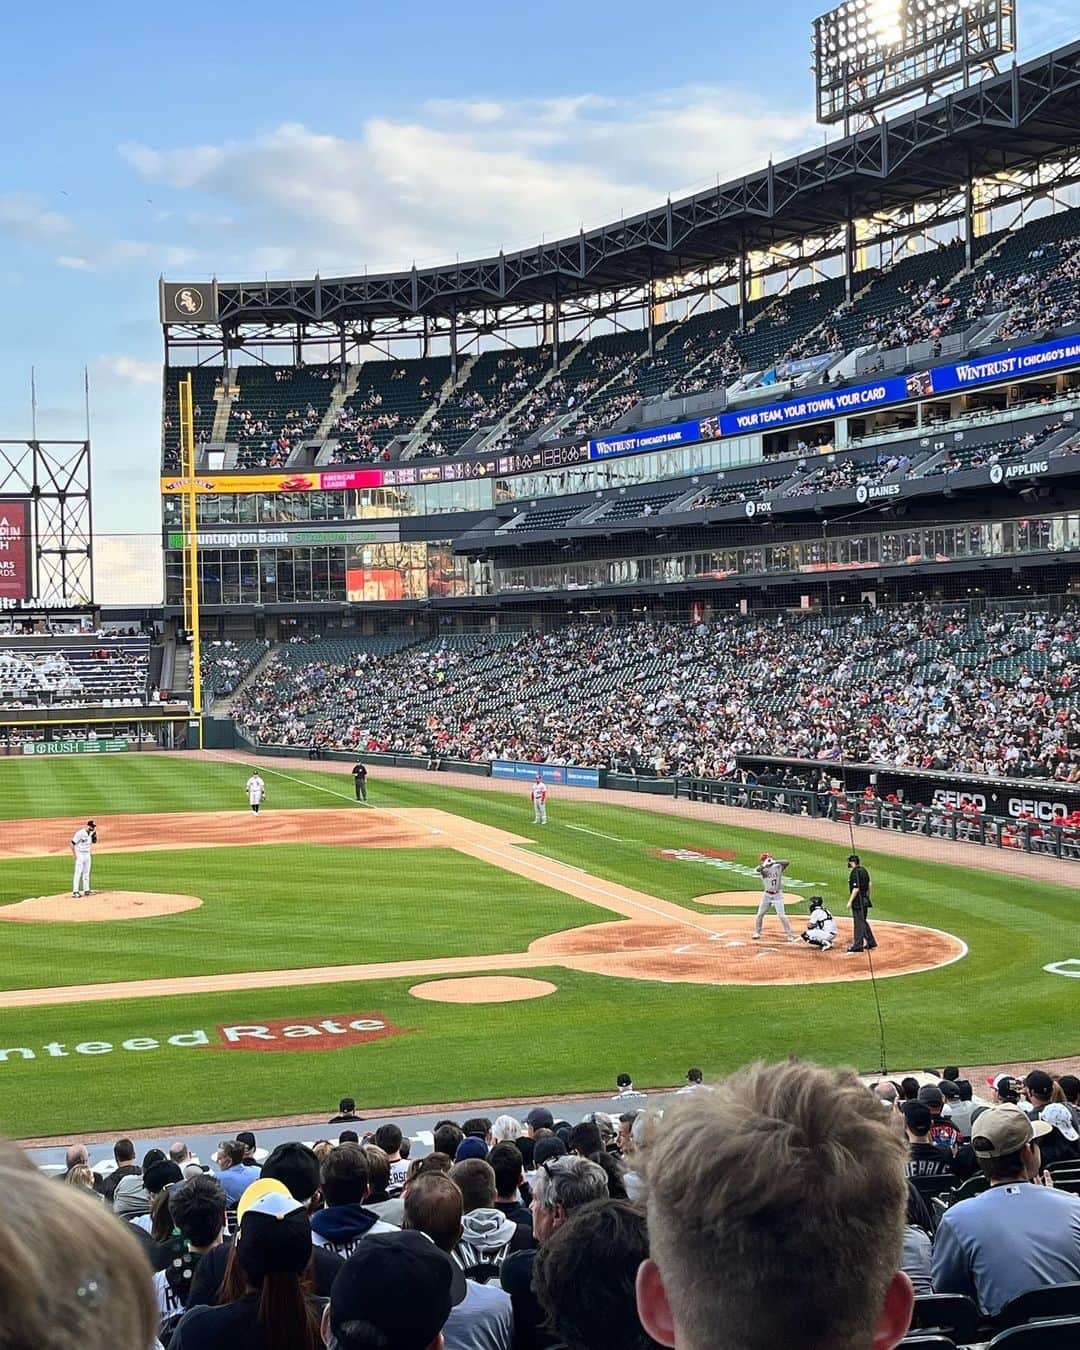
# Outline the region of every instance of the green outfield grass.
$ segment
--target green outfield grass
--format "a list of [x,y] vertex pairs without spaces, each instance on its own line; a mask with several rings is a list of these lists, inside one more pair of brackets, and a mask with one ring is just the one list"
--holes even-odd
[[[622,1069],[644,1086],[672,1084],[692,1062],[715,1074],[757,1055],[803,1054],[869,1068],[878,1063],[878,1026],[870,984],[751,988],[659,984],[554,969],[521,973],[557,984],[557,993],[529,1003],[463,1007],[417,1001],[403,980],[0,1011],[0,1050],[28,1049],[35,1057],[0,1056],[0,1127],[19,1136],[320,1110],[347,1093],[368,1107],[611,1087]],[[613,917],[592,906],[450,851],[271,845],[98,856],[94,880],[113,889],[190,891],[205,900],[198,911],[123,925],[3,925],[3,988],[522,950],[543,933]],[[859,833],[860,850],[875,876],[875,917],[941,927],[968,942],[969,956],[946,969],[878,982],[890,1066],[1007,1061],[1078,1053],[1077,982],[1043,972],[1047,962],[1080,957],[1077,889],[938,864],[929,840],[925,860],[878,856]],[[730,848],[749,867],[765,847],[791,858],[794,877],[821,884],[834,909],[843,908],[846,849],[662,815],[641,808],[575,800],[572,789],[553,793],[547,829],[533,827],[527,795],[448,789],[442,783],[383,782],[373,773],[370,798],[378,805],[435,807],[515,832],[541,854],[684,905],[705,892],[754,889],[754,879],[727,868],[655,857],[656,849]],[[242,808],[244,766],[133,754],[75,761],[0,761],[0,818]],[[168,1036],[278,1018],[300,1022],[347,1015],[386,1018],[408,1033],[323,1053],[283,1054],[167,1046],[96,1055],[73,1053],[74,1044]],[[271,808],[345,806],[352,795],[350,779],[282,762],[281,775],[266,769]],[[68,888],[70,864],[60,858],[0,862],[0,903]]]

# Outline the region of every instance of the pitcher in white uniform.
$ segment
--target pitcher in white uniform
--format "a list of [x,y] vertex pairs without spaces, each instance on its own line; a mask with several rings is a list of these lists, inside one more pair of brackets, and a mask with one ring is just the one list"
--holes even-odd
[[546,807],[547,789],[541,774],[537,774],[531,790],[531,795],[534,811],[534,824],[547,824]]
[[97,842],[96,823],[91,819],[87,821],[86,826],[76,831],[71,840],[72,853],[74,858],[74,874],[72,896],[91,895],[90,881],[92,858],[92,845]]
[[247,779],[246,788],[249,804],[253,814],[259,815],[260,806],[266,794],[265,782],[257,770]]
[[759,940],[762,935],[763,920],[770,907],[774,909],[779,918],[788,942],[795,942],[799,940],[794,933],[785,913],[782,876],[784,871],[790,866],[790,861],[775,859],[768,853],[763,853],[755,871],[763,878],[764,890],[755,918],[754,930],[752,936],[754,940]]

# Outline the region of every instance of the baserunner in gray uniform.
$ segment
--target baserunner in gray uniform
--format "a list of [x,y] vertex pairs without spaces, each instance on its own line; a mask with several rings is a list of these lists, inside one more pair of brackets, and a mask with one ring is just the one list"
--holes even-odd
[[779,918],[788,942],[798,942],[785,913],[782,878],[784,871],[791,865],[789,860],[774,859],[770,854],[764,852],[755,871],[762,877],[764,885],[763,895],[756,914],[754,930],[752,935],[754,940],[759,940],[762,935],[763,920],[770,907],[775,910]]

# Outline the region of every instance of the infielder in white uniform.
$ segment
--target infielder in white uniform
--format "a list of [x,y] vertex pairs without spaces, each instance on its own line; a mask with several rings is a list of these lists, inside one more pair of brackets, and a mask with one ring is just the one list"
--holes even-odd
[[92,819],[87,821],[86,826],[77,830],[71,840],[71,845],[74,862],[73,896],[92,894],[90,887],[90,881],[92,858],[92,845],[97,844],[96,824]]
[[829,950],[837,938],[838,931],[836,921],[827,909],[821,896],[811,896],[809,900],[810,911],[806,930],[802,935],[802,940],[822,951]]
[[531,795],[534,811],[534,824],[546,825],[547,821],[546,809],[547,789],[541,774],[537,774],[531,790]]
[[247,781],[246,785],[247,797],[253,814],[258,815],[260,810],[260,806],[266,795],[265,783],[258,771],[254,771]]
[[792,929],[785,912],[782,879],[783,873],[790,865],[790,861],[774,859],[767,853],[763,853],[755,871],[763,878],[764,890],[755,918],[755,924],[752,936],[754,940],[759,940],[762,935],[763,919],[771,906],[776,911],[788,941],[792,942],[799,941]]

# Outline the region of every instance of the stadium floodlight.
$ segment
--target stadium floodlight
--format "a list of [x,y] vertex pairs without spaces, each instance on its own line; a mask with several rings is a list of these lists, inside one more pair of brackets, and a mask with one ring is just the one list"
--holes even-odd
[[950,85],[968,84],[974,72],[993,71],[995,59],[1015,50],[1015,0],[848,0],[813,21],[813,50],[818,122],[830,124],[843,121],[847,132],[852,116],[872,117],[882,108],[922,94],[928,99]]

